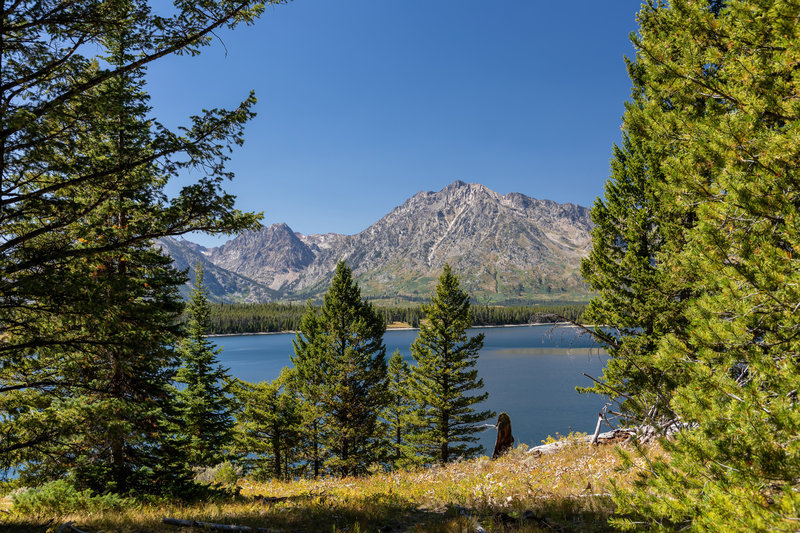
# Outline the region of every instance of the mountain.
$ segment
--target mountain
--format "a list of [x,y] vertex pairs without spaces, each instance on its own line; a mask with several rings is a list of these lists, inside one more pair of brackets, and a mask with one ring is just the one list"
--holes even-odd
[[392,301],[414,301],[428,298],[444,263],[448,262],[461,277],[463,286],[478,301],[484,303],[527,302],[546,299],[586,299],[589,295],[579,275],[580,259],[587,254],[591,246],[589,209],[580,206],[536,199],[517,193],[501,195],[482,185],[457,181],[437,192],[420,192],[357,235],[324,234],[304,235],[295,233],[285,224],[278,224],[243,234],[219,247],[196,252],[219,269],[230,272],[276,292],[283,300],[316,298],[326,290],[337,261],[343,259],[350,264],[365,296]]
[[301,240],[285,223],[264,227],[258,232],[246,232],[221,246],[208,251],[207,258],[217,266],[240,274],[276,290],[280,289],[296,281],[300,276],[313,262],[316,256],[313,248]]
[[210,299],[219,302],[246,302],[250,303],[275,301],[280,298],[281,294],[253,280],[215,265],[206,256],[209,250],[197,244],[186,240],[180,240],[170,237],[164,237],[156,241],[156,246],[172,258],[176,267],[180,269],[189,269],[190,283],[181,288],[182,295],[188,299],[195,276],[194,271],[197,264],[202,264],[204,273],[204,284],[209,292]]

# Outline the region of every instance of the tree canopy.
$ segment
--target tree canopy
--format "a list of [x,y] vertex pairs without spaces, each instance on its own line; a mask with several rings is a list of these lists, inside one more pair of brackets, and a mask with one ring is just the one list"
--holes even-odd
[[[601,302],[611,302],[613,326],[643,328],[649,344],[637,347],[636,354],[646,354],[644,376],[637,367],[614,367],[616,383],[656,378],[670,381],[665,407],[680,419],[685,429],[663,444],[668,453],[649,462],[646,477],[631,491],[619,489],[615,496],[620,506],[620,525],[632,527],[643,518],[650,528],[670,529],[687,525],[699,530],[794,530],[800,510],[797,482],[800,462],[798,400],[800,305],[800,225],[800,103],[799,76],[800,4],[792,0],[743,1],[674,0],[646,2],[639,15],[639,31],[632,37],[637,53],[629,68],[634,84],[634,102],[626,108],[624,128],[637,151],[653,156],[646,190],[654,192],[626,213],[657,213],[650,228],[663,233],[662,251],[648,264],[645,253],[635,262],[613,259],[622,271],[614,290],[624,298],[613,301],[605,292],[589,312],[600,314]],[[656,314],[639,323],[625,321],[624,306],[640,287],[648,289],[633,311],[658,310],[659,299],[665,303],[667,323]],[[627,236],[615,241],[613,228],[600,224],[598,229],[613,251]],[[597,215],[620,197],[616,176]],[[601,266],[600,251],[591,259],[590,281]],[[627,229],[640,232],[634,218],[627,218]],[[646,397],[644,384],[633,398]]]
[[[24,0],[3,6],[0,34],[0,235],[0,417],[0,459],[8,466],[25,464],[40,475],[59,476],[66,470],[80,470],[78,478],[96,490],[166,489],[167,485],[149,482],[177,465],[174,411],[167,389],[176,369],[177,320],[182,308],[176,289],[186,278],[170,266],[171,261],[152,249],[153,238],[192,231],[231,232],[257,227],[258,215],[235,210],[233,197],[222,190],[222,183],[233,176],[225,167],[231,149],[243,142],[243,125],[252,117],[255,98],[252,94],[233,110],[213,109],[191,118],[180,132],[171,132],[151,116],[144,82],[147,64],[173,53],[198,54],[218,29],[252,22],[263,10],[263,2],[235,1],[177,2],[167,15],[155,13],[147,2],[138,0],[61,2]],[[198,178],[170,198],[164,192],[168,181],[191,170]]]

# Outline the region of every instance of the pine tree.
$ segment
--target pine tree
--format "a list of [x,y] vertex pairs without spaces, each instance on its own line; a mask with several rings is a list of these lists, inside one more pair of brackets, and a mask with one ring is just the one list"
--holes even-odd
[[[681,212],[660,197],[666,192],[660,159],[645,139],[634,131],[624,135],[621,147],[614,146],[610,180],[606,182],[604,198],[596,200],[591,212],[594,227],[592,231],[593,245],[590,255],[581,262],[581,274],[596,294],[582,317],[583,322],[613,326],[613,332],[596,327],[594,336],[608,347],[609,360],[601,378],[593,387],[578,390],[606,395],[621,403],[621,411],[628,425],[646,425],[666,431],[676,419],[670,403],[674,391],[681,382],[682,372],[676,362],[658,357],[658,342],[664,335],[685,330],[686,322],[682,312],[691,293],[689,277],[674,278],[665,266],[682,245],[682,233],[690,224],[691,214]],[[630,104],[629,110],[635,113],[636,105]]]
[[468,337],[466,332],[471,323],[469,295],[460,288],[458,277],[453,274],[449,265],[445,265],[430,303],[421,306],[426,319],[421,322],[419,335],[411,346],[411,352],[417,364],[413,367],[410,390],[413,398],[419,406],[418,417],[421,424],[415,430],[413,438],[420,448],[425,461],[444,464],[460,458],[470,458],[479,453],[483,447],[471,445],[479,440],[474,434],[482,430],[477,425],[496,415],[491,411],[475,411],[473,406],[487,399],[489,393],[470,395],[484,387],[475,367],[479,352],[483,345],[484,334]]
[[[84,261],[59,267],[75,281],[71,288],[80,299],[60,309],[61,323],[80,335],[92,338],[90,343],[73,347],[66,359],[61,351],[46,349],[37,353],[38,361],[57,361],[61,380],[72,382],[68,388],[39,396],[40,410],[63,410],[63,401],[70,404],[71,425],[55,441],[39,446],[36,454],[28,456],[22,475],[46,478],[70,473],[77,484],[99,491],[152,490],[154,483],[159,490],[179,489],[188,483],[189,473],[185,465],[163,471],[162,464],[172,461],[163,454],[170,446],[175,422],[169,387],[177,363],[173,347],[177,336],[176,319],[182,308],[177,289],[185,277],[173,268],[170,260],[152,248],[148,242],[130,239],[145,229],[153,192],[163,180],[153,166],[141,166],[112,177],[118,187],[113,194],[87,186],[81,194],[95,205],[93,210],[82,215],[79,242],[107,243],[109,250],[84,257]],[[115,162],[144,157],[151,152],[149,128],[143,116],[147,110],[142,70],[133,70],[99,85],[93,95],[106,109],[105,118],[94,121],[94,128],[76,144],[77,152],[94,160]],[[130,60],[136,36],[130,24],[120,24],[115,33],[109,33],[103,41],[108,50],[106,61],[114,66]],[[122,6],[133,22],[141,14]]]
[[[121,409],[105,399],[110,393],[120,399],[134,382],[144,397],[159,398],[175,367],[173,317],[181,311],[172,291],[184,278],[169,269],[169,261],[150,250],[152,239],[197,230],[234,231],[255,226],[257,216],[233,210],[233,198],[222,191],[228,148],[241,143],[242,126],[252,116],[253,96],[233,111],[211,110],[196,118],[180,135],[168,131],[149,118],[142,81],[144,65],[173,52],[198,52],[216,27],[254,20],[264,7],[250,2],[207,2],[202,10],[183,3],[169,17],[153,16],[145,2],[45,1],[4,4],[0,35],[4,93],[0,103],[0,316],[3,332],[0,356],[0,430],[6,436],[0,444],[0,459],[7,465],[26,463],[58,477],[65,465],[87,460],[88,469],[104,463],[93,456],[96,443],[82,442],[79,435],[92,436],[91,406],[114,413]],[[167,405],[142,401],[139,408],[149,410],[134,432],[145,441],[128,448],[114,435],[113,455],[119,459],[127,453],[150,455],[150,437],[170,432],[158,424],[143,427],[170,409]],[[166,182],[184,169],[203,169],[202,177],[169,200],[163,192]],[[113,467],[119,488],[125,470],[117,460]],[[70,448],[54,453],[42,451],[56,442]],[[133,428],[126,423],[110,430],[118,436]],[[134,469],[147,477],[154,467],[142,464]],[[134,356],[131,346],[140,341],[141,353]],[[94,359],[110,363],[95,368]],[[136,357],[153,361],[149,367]],[[102,57],[89,55],[100,49]]]
[[302,419],[301,430],[306,445],[303,454],[315,479],[323,473],[324,464],[328,456],[324,443],[324,430],[326,426],[326,414],[325,407],[321,400],[321,393],[327,381],[320,367],[314,366],[323,359],[324,355],[315,339],[321,338],[325,334],[318,316],[318,310],[309,301],[301,321],[299,332],[293,342],[295,356],[291,359],[294,365],[294,388],[300,395]]
[[302,417],[300,401],[292,387],[294,380],[293,371],[285,367],[279,377],[271,382],[262,382],[255,384],[237,380],[233,390],[242,408],[237,417],[236,437],[236,449],[244,456],[243,460],[256,477],[271,478],[289,480],[293,465],[298,462],[297,449],[301,443],[301,427]]
[[234,420],[232,415],[235,405],[230,396],[231,380],[227,372],[219,363],[218,356],[222,350],[215,347],[206,337],[209,326],[209,313],[208,293],[204,283],[204,272],[199,262],[195,269],[195,281],[191,299],[186,310],[188,320],[185,338],[181,341],[178,352],[182,362],[174,381],[186,386],[177,393],[183,428],[188,438],[187,457],[190,465],[206,467],[221,463],[225,458],[225,450],[232,440]]
[[378,417],[386,402],[386,362],[384,341],[385,323],[369,302],[362,300],[359,286],[353,279],[351,271],[344,262],[339,262],[321,308],[318,314],[310,307],[303,321],[295,343],[295,355],[292,359],[297,372],[298,385],[313,414],[314,433],[319,435],[330,455],[326,466],[341,476],[362,474],[377,460],[380,443]]
[[[155,18],[143,2],[61,2],[17,3],[4,12],[2,59],[5,86],[21,96],[0,101],[3,197],[0,201],[0,319],[6,331],[0,350],[0,429],[7,437],[0,445],[0,457],[6,465],[20,467],[20,475],[48,479],[71,473],[76,483],[100,491],[164,491],[185,489],[190,476],[182,455],[170,385],[176,369],[177,318],[182,308],[177,289],[186,278],[171,267],[171,261],[152,248],[153,238],[196,230],[233,231],[254,226],[257,217],[233,209],[233,198],[221,191],[227,148],[241,142],[241,127],[252,115],[253,97],[233,111],[209,111],[178,136],[149,119],[143,65],[173,51],[196,51],[210,31],[220,24],[251,20],[261,9],[246,3],[208,4],[207,9],[179,8],[175,17]],[[204,176],[169,200],[163,191],[168,180],[187,168],[204,168]],[[103,57],[83,57],[82,52],[104,49]]]
[[[633,40],[638,52],[633,70],[641,84],[641,108],[626,115],[626,122],[645,134],[661,152],[666,191],[658,199],[678,209],[693,210],[697,221],[683,233],[684,245],[666,265],[677,279],[687,278],[694,294],[683,312],[687,325],[683,333],[665,332],[658,344],[658,358],[680,367],[682,378],[670,406],[689,427],[663,444],[668,454],[649,460],[646,478],[631,491],[615,491],[620,512],[657,529],[692,528],[698,530],[795,530],[800,503],[797,491],[800,418],[797,403],[800,314],[800,265],[796,256],[800,246],[800,159],[797,62],[797,44],[800,40],[800,4],[794,1],[772,0],[764,2],[691,0],[645,4],[639,16],[640,30]],[[620,518],[619,523],[633,528],[633,522]]]
[[389,358],[387,374],[387,394],[388,402],[382,415],[386,436],[386,463],[394,468],[407,468],[419,464],[420,460],[413,445],[409,440],[416,422],[415,413],[416,404],[411,398],[409,389],[411,369],[400,353],[397,351]]

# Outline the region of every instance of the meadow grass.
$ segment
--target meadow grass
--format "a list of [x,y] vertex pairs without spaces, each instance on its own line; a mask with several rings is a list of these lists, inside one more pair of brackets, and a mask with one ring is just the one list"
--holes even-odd
[[76,526],[93,533],[189,532],[193,530],[161,524],[164,517],[266,528],[271,531],[300,532],[475,532],[480,525],[486,531],[608,531],[607,519],[615,510],[608,492],[610,479],[624,485],[632,480],[634,472],[619,472],[621,461],[613,446],[590,446],[573,439],[554,453],[537,456],[527,453],[528,446],[520,446],[498,460],[483,458],[423,469],[375,474],[359,478],[331,478],[311,480],[257,482],[249,479],[238,480],[236,494],[190,503],[165,502],[137,504],[118,512],[98,512],[53,516],[43,513],[33,516],[16,514],[7,497],[0,522],[3,531],[56,532],[65,521],[74,521]]

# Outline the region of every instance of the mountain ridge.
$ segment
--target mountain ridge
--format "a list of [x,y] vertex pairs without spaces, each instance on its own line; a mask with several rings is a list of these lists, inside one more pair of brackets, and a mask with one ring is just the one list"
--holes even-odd
[[[580,300],[588,298],[588,292],[578,273],[580,259],[587,254],[591,245],[589,210],[582,206],[535,199],[519,193],[500,194],[483,185],[457,180],[439,191],[420,191],[361,232],[350,236],[334,233],[302,235],[283,222],[244,233],[218,247],[206,249],[194,244],[197,253],[217,268],[252,281],[255,285],[249,289],[250,299],[265,288],[272,292],[265,298],[287,300],[318,298],[326,289],[337,262],[344,259],[353,270],[365,296],[398,302],[422,299],[429,296],[444,263],[448,262],[461,277],[464,288],[480,303],[542,300],[567,297]],[[183,250],[192,250],[192,246],[185,244]]]

